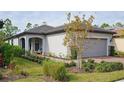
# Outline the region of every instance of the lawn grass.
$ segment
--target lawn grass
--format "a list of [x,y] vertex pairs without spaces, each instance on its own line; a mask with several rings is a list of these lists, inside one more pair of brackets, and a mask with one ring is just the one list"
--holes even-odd
[[15,57],[17,58],[14,58],[13,62],[15,63],[18,68],[25,71],[29,73],[29,75],[34,76],[39,76],[43,74],[42,71],[42,65],[36,63],[28,60],[26,59]]
[[[122,79],[124,79],[124,70],[120,70],[122,71],[117,71],[105,73],[68,73],[70,77],[69,83],[70,82],[110,82]],[[44,82],[45,80],[44,81],[43,76],[42,65],[38,64],[34,62],[32,62],[28,60],[21,58],[14,58],[14,60],[13,60],[20,69],[25,69],[29,74],[30,75],[26,78],[15,80],[15,82]]]
[[29,77],[21,79],[15,80],[15,82],[45,82],[42,77],[43,76],[29,76]]
[[87,73],[77,74],[71,73],[69,74],[70,78],[70,82],[110,82],[119,80],[124,79],[124,70],[120,70],[122,71],[117,71],[105,73]]

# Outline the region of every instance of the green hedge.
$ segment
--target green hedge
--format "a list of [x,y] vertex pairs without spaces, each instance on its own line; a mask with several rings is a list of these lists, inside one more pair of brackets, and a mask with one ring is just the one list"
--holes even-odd
[[19,57],[25,54],[25,50],[18,46],[13,46],[13,49],[14,57]]
[[92,71],[101,72],[110,72],[119,70],[123,70],[123,68],[124,68],[122,63],[118,62],[111,62],[101,61],[100,63],[96,63],[94,60],[90,59],[89,59],[85,62],[84,60],[82,63],[82,67],[85,72],[94,72]]
[[93,61],[95,60],[89,59],[88,58],[87,62],[83,61],[82,63],[82,67],[85,72],[93,72],[95,69],[96,63]]
[[31,52],[26,51],[25,53],[27,54],[20,56],[23,58],[27,59],[31,61],[36,62],[40,64],[42,64],[44,60],[50,60],[48,58],[44,57],[39,57],[36,55],[29,53]]
[[64,63],[51,61],[52,60],[46,60],[48,61],[44,61],[43,64],[43,71],[44,75],[51,77],[55,80],[64,81],[67,79],[67,74]]
[[13,46],[7,43],[5,43],[0,46],[0,51],[3,55],[4,61],[4,65],[8,65],[12,59],[16,56],[17,58],[17,56],[21,56],[24,52],[24,50],[23,50],[18,46]]
[[118,62],[102,62],[96,65],[96,71],[99,72],[110,72],[120,70],[124,69],[123,68],[123,64]]

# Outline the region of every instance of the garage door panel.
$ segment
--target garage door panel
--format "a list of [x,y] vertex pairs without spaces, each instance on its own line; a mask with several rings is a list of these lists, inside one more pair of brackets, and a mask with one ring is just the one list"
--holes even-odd
[[94,39],[88,39],[85,41],[83,55],[85,57],[89,57],[102,56],[106,56],[107,54],[107,39],[98,39],[92,38]]

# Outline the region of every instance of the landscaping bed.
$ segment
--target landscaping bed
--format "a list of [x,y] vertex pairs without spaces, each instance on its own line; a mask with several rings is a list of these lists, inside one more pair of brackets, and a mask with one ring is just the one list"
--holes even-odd
[[[15,57],[12,62],[14,62],[16,64],[17,68],[16,67],[14,71],[13,69],[13,73],[9,74],[8,79],[4,79],[0,80],[0,82],[11,82],[9,81],[14,82],[57,82],[60,80],[55,80],[52,78],[48,76],[45,76],[43,70],[43,65],[39,64],[35,62],[33,62],[23,58]],[[115,71],[109,72],[91,72],[81,71],[83,72],[77,71],[77,70],[74,64],[74,63],[72,64],[67,67],[67,63],[66,66],[66,72],[67,70],[66,74],[69,78],[69,79],[64,81],[69,82],[110,82],[119,80],[124,79],[124,70]],[[4,76],[4,78],[7,73],[11,72],[10,69],[5,69],[1,68],[0,70]],[[59,70],[62,71],[64,70]],[[27,73],[27,77],[26,75]],[[60,66],[61,68],[61,65]],[[63,69],[63,66],[62,67]]]

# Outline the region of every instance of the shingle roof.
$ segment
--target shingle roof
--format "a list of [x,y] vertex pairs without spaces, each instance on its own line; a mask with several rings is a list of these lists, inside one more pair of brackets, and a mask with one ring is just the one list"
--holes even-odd
[[[56,27],[54,27],[46,25],[41,25],[43,26],[39,26],[31,29],[18,34],[14,36],[10,37],[11,38],[15,37],[26,34],[41,34],[45,35],[57,33],[64,32],[64,25]],[[93,28],[93,31],[91,32],[102,33],[113,34],[117,33],[112,30],[107,30],[99,28]],[[8,39],[9,39],[9,38],[8,38]]]
[[25,31],[25,32],[29,33],[27,32],[32,33],[41,33],[39,34],[47,32],[47,30],[53,29],[54,27],[46,25],[42,25],[42,26],[35,27],[29,30]]

